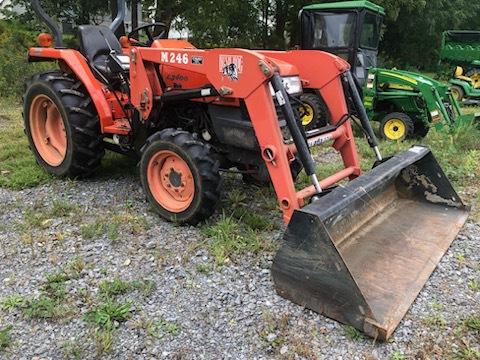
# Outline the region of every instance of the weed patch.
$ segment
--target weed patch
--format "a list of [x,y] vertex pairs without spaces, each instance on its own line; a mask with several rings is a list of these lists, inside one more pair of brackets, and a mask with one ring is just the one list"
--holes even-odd
[[480,316],[470,316],[464,320],[464,324],[467,328],[476,332],[480,333]]
[[120,279],[115,279],[111,281],[102,281],[99,286],[99,290],[100,294],[103,298],[111,298],[120,295],[125,294],[131,291],[138,290],[142,292],[144,296],[148,296],[155,288],[155,283],[150,280],[145,280],[141,281],[137,280],[133,281],[124,281]]
[[406,358],[406,356],[401,352],[397,350],[390,354],[389,359],[390,360],[405,360]]
[[168,334],[171,335],[176,336],[181,333],[181,328],[179,324],[174,321],[170,321],[166,320],[162,317],[161,319],[150,322],[147,326],[147,335],[155,338],[160,339],[164,337]]
[[132,304],[130,301],[124,302],[118,302],[114,300],[109,300],[104,303],[101,303],[85,314],[84,319],[88,324],[94,327],[94,335],[97,351],[98,354],[109,353],[112,349],[115,327],[115,323],[121,323],[126,321],[132,315]]
[[273,251],[273,246],[271,241],[264,239],[260,233],[256,232],[250,228],[243,225],[232,217],[226,217],[224,214],[219,221],[214,224],[205,226],[201,230],[204,237],[208,239],[208,248],[210,252],[214,257],[217,265],[221,265],[231,260],[232,257],[248,252],[256,254],[262,251]]
[[33,207],[26,209],[22,221],[16,224],[15,229],[21,234],[25,236],[31,233],[32,230],[46,229],[51,227],[55,219],[68,218],[76,216],[78,213],[78,207],[66,201],[60,200],[54,200],[51,206],[45,206],[39,203],[35,203]]
[[262,315],[262,319],[258,333],[263,342],[274,349],[278,349],[285,343],[288,331],[290,320],[290,315],[286,314],[280,317],[277,316],[270,312],[264,312]]
[[357,329],[352,326],[348,325],[346,326],[345,327],[345,332],[348,339],[355,341],[363,338],[363,334]]
[[81,234],[84,239],[91,239],[100,237],[105,235],[112,241],[116,241],[119,239],[121,232],[127,232],[134,235],[137,235],[142,233],[150,228],[150,224],[142,217],[136,215],[128,209],[119,213],[109,216],[102,217],[91,223],[81,226],[80,231]]
[[3,329],[0,329],[0,353],[5,349],[11,346],[13,342],[13,340],[11,334],[12,326],[9,326]]

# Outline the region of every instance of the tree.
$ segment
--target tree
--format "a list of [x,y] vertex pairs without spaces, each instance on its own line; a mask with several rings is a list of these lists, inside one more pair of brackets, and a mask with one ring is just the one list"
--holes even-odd
[[[60,1],[56,0],[42,0],[41,3],[48,14],[58,21],[64,21],[78,25],[101,22],[106,15],[110,13],[109,3],[102,0],[64,0]],[[38,27],[38,20],[31,6],[30,0],[12,0],[11,5],[2,12],[9,18],[16,20],[33,27]],[[19,14],[12,11],[14,6],[19,6],[25,9],[25,13]]]

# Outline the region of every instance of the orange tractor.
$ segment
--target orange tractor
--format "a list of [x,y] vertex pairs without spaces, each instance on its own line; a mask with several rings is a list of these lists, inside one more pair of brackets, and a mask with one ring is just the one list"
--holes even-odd
[[[187,41],[166,39],[163,24],[157,23],[141,27],[119,40],[113,33],[124,17],[124,1],[118,0],[119,13],[111,26],[79,26],[80,50],[63,48],[60,30],[36,0],[32,0],[33,7],[55,35],[40,34],[38,46],[29,50],[28,61],[57,61],[59,70],[34,76],[28,83],[24,99],[24,116],[26,133],[37,161],[47,172],[60,176],[87,176],[99,167],[105,149],[138,156],[140,176],[147,198],[161,216],[170,221],[196,224],[212,215],[221,193],[221,171],[236,168],[251,177],[272,183],[288,229],[284,242],[274,260],[272,274],[278,293],[297,303],[356,327],[377,338],[384,339],[389,337],[466,220],[467,210],[428,148],[417,146],[386,161],[382,160],[375,138],[346,61],[327,53],[316,51],[255,51],[240,49],[197,49]],[[304,131],[298,116],[299,98],[305,90],[321,95],[328,110],[328,124]],[[343,159],[344,169],[324,179],[318,179],[310,148],[331,142]],[[351,126],[351,113],[357,114],[367,138],[378,160],[371,171],[362,176]],[[297,190],[294,181],[302,168],[311,179],[311,186]],[[143,30],[145,40],[135,40]]]

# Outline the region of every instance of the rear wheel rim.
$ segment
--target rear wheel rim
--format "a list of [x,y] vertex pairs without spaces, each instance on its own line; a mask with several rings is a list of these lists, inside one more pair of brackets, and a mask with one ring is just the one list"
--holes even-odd
[[36,96],[31,103],[29,115],[29,123],[33,142],[37,151],[43,160],[49,165],[54,167],[58,166],[64,161],[67,150],[67,138],[64,121],[62,116],[56,105],[47,95],[42,94]]
[[305,126],[309,125],[313,120],[314,118],[314,111],[312,107],[308,104],[304,104],[304,105],[300,107],[300,114],[299,114],[302,121],[302,125]]
[[458,100],[456,101],[460,100],[461,97],[459,91],[457,89],[453,88],[452,87],[451,92],[455,100]]
[[149,189],[157,203],[167,210],[174,213],[179,213],[185,211],[192,204],[195,193],[195,183],[192,172],[186,161],[182,159],[179,155],[171,151],[166,150],[162,150],[153,155],[149,161],[147,167],[147,178]]
[[399,119],[389,119],[384,125],[384,132],[387,138],[391,140],[400,140],[404,138],[406,133],[406,127],[403,121]]

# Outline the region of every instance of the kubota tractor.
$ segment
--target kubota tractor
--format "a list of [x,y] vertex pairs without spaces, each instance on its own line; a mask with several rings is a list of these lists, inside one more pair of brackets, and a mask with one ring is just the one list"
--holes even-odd
[[[40,46],[28,50],[29,61],[57,61],[59,70],[36,75],[28,82],[24,99],[24,117],[26,133],[37,161],[47,172],[61,176],[87,176],[99,167],[105,149],[138,156],[142,184],[148,199],[161,216],[170,221],[194,224],[211,216],[221,195],[221,169],[237,168],[258,176],[264,167],[277,195],[279,205],[288,227],[284,242],[274,260],[272,276],[279,293],[297,303],[354,326],[379,339],[385,339],[390,336],[466,219],[467,210],[429,150],[420,145],[383,162],[347,62],[332,54],[316,51],[265,52],[238,49],[199,50],[184,40],[165,39],[164,24],[157,23],[134,30],[135,37],[144,29],[147,40],[117,39],[113,32],[124,16],[124,1],[118,0],[119,14],[111,26],[79,26],[80,50],[63,48],[60,30],[40,6],[38,0],[32,0],[33,8],[53,32],[55,43],[49,34],[39,35]],[[329,123],[304,133],[295,109],[304,84],[321,94],[329,115]],[[377,156],[377,166],[362,177],[350,121],[351,111],[359,114],[366,136]],[[322,180],[317,179],[315,162],[308,148],[329,142],[342,155],[344,169]],[[301,166],[312,180],[311,186],[297,191],[294,181]]]

